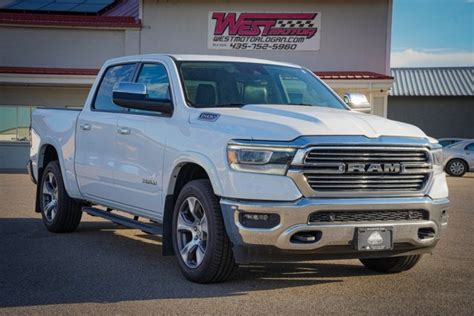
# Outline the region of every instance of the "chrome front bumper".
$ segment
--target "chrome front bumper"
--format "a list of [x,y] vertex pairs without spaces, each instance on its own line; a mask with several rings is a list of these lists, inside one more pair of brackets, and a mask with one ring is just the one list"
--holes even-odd
[[[361,198],[353,199],[349,198],[329,199],[301,199],[295,202],[238,201],[222,198],[221,205],[227,232],[234,246],[238,248],[257,246],[270,246],[276,250],[289,251],[308,251],[312,253],[334,253],[336,248],[344,252],[351,252],[355,258],[359,252],[354,254],[353,242],[356,227],[393,227],[394,250],[401,245],[408,250],[420,249],[420,253],[435,246],[438,240],[447,226],[449,201],[446,199],[434,200],[428,197],[411,198]],[[354,211],[361,210],[425,210],[429,212],[429,219],[412,221],[366,222],[333,223],[309,224],[309,214],[319,211],[343,211],[346,210]],[[239,220],[239,212],[275,214],[280,215],[280,223],[272,229],[251,228],[244,227]],[[296,243],[290,240],[293,234],[305,231],[318,231],[322,233],[319,240],[313,243]],[[435,233],[433,237],[421,239],[417,236],[419,228],[432,228]]]

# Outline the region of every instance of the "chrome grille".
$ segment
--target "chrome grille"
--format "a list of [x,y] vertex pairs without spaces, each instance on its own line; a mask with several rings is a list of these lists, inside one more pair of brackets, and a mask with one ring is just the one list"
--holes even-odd
[[419,220],[425,220],[429,219],[429,214],[423,210],[396,210],[394,211],[343,211],[331,212],[325,211],[312,213],[309,217],[309,224],[340,222],[368,222],[379,221],[383,222],[390,221]]
[[[357,191],[374,193],[381,192],[412,192],[421,191],[428,181],[431,171],[431,164],[428,150],[423,148],[407,147],[367,147],[348,146],[344,147],[317,147],[309,150],[304,159],[303,171],[306,181],[313,191],[320,192],[353,192]],[[364,167],[368,169],[355,169],[354,166]]]

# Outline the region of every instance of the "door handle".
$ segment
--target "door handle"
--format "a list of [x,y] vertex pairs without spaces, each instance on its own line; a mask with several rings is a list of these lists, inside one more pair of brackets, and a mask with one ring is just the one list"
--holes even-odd
[[129,135],[131,132],[130,128],[126,127],[119,127],[117,131],[120,134],[125,135]]
[[85,131],[91,130],[91,125],[88,123],[84,123],[86,124],[82,124],[81,123],[80,128]]

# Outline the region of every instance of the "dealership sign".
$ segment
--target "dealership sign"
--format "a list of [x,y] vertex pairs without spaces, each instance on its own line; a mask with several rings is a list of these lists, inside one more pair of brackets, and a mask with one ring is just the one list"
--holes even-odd
[[292,51],[296,50],[305,51],[314,51],[319,50],[320,44],[321,20],[321,12],[303,13],[260,13],[238,12],[209,12],[208,23],[208,49],[215,49],[244,50],[259,50]]

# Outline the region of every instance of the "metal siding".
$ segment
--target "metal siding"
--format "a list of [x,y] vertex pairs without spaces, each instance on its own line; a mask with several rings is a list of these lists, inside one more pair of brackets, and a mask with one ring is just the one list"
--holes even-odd
[[474,67],[440,67],[436,68],[392,68],[391,73],[395,80],[390,95],[393,96],[473,96],[474,83],[473,76]]
[[474,128],[473,124],[474,116],[474,97],[470,96],[452,97],[410,97],[390,96],[388,99],[388,109],[387,118],[415,125],[422,129],[428,135],[436,138],[449,137],[455,137],[474,138]]

